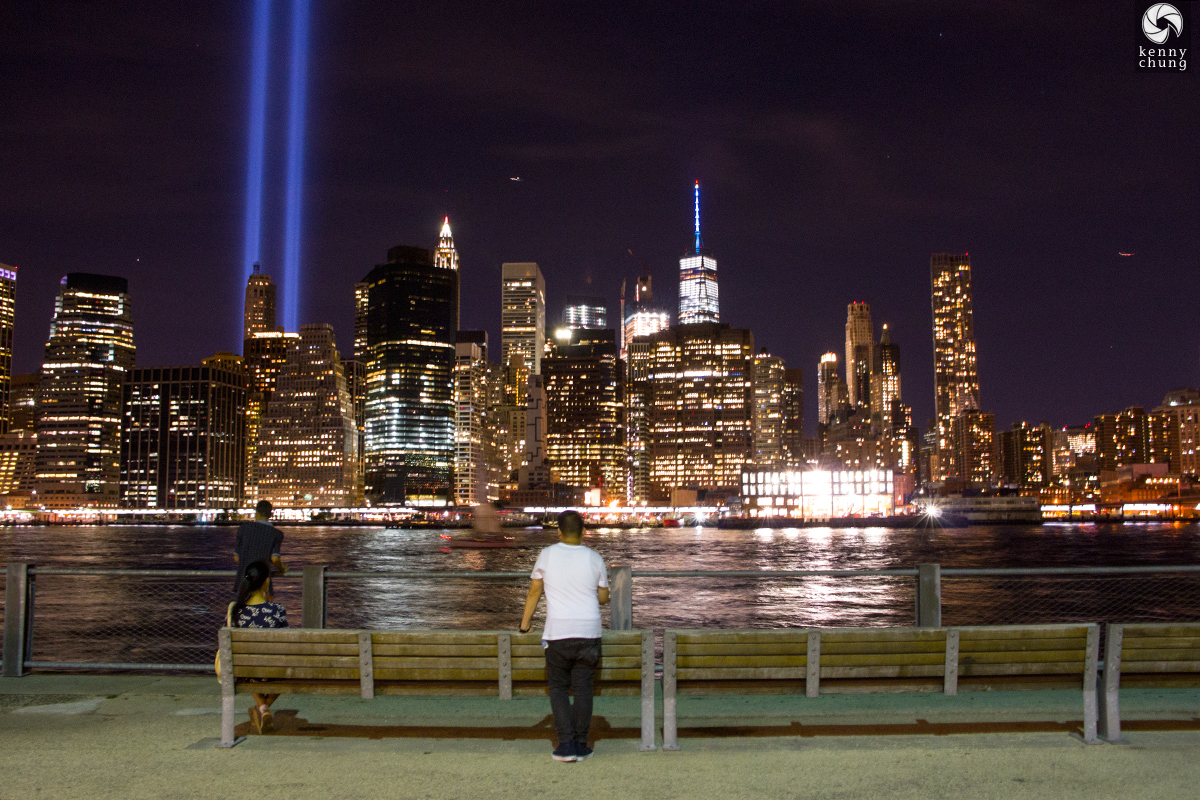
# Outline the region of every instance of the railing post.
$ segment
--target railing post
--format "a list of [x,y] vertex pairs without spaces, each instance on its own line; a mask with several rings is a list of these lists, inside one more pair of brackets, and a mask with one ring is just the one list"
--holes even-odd
[[936,628],[941,627],[941,597],[940,564],[918,564],[918,582],[916,594],[916,627],[923,628]]
[[632,609],[632,568],[628,565],[612,565],[610,572],[610,601],[611,607],[610,628],[614,630],[633,630]]
[[305,565],[303,569],[302,590],[302,628],[325,628],[326,614],[326,602],[325,565]]
[[5,604],[2,677],[21,677],[24,673],[24,662],[30,658],[29,648],[32,630],[32,622],[31,587],[28,574],[30,565],[24,562],[15,562],[6,564]]

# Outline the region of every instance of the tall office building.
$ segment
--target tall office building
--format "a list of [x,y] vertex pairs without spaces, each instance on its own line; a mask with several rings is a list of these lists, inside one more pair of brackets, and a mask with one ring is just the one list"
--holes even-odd
[[641,336],[647,336],[670,327],[670,312],[656,304],[653,296],[651,276],[647,266],[643,264],[643,271],[637,280],[633,301],[625,309],[620,358],[627,360],[629,347],[634,338]]
[[254,333],[276,330],[276,287],[270,276],[260,272],[260,264],[254,263],[253,272],[247,283],[245,294],[244,319],[244,339],[249,339]]
[[717,262],[703,247],[700,229],[699,202],[699,181],[695,182],[695,228],[693,245],[680,261],[680,279],[678,324],[719,323],[719,304],[717,274]]
[[650,494],[656,498],[669,498],[673,489],[733,489],[739,486],[741,467],[753,459],[753,422],[754,392],[753,371],[754,343],[751,331],[714,323],[676,326],[648,337],[651,351],[646,406],[648,418],[648,446]]
[[0,434],[9,431],[10,407],[10,386],[12,375],[12,357],[15,316],[15,294],[17,274],[16,267],[0,263]]
[[870,406],[870,377],[874,351],[874,334],[869,305],[864,302],[852,302],[847,309],[847,320],[845,326],[845,380],[847,385],[850,407],[855,408]]
[[996,433],[996,449],[999,460],[997,467],[999,481],[1003,484],[1026,490],[1037,490],[1049,484],[1053,475],[1053,450],[1054,436],[1047,422],[1034,426],[1024,421],[1013,424],[1011,430]]
[[278,377],[287,361],[289,349],[295,347],[299,341],[299,334],[276,331],[254,332],[244,343],[243,366],[247,380],[245,452],[246,462],[244,473],[243,500],[250,505],[260,499],[258,492],[259,473],[258,458],[262,423],[277,384]]
[[[965,486],[984,487],[990,486],[995,477],[994,449],[995,427],[993,414],[972,410],[966,410],[953,418],[951,425],[950,448],[951,459],[950,474]],[[939,458],[944,451],[939,451]]]
[[649,417],[647,404],[649,397],[649,381],[653,367],[652,350],[649,336],[639,336],[625,341],[627,348],[625,402],[625,424],[627,449],[628,495],[631,502],[643,502],[649,500]]
[[360,361],[365,360],[367,342],[368,299],[369,297],[368,284],[360,282],[355,284],[354,289],[355,306],[354,325],[353,358]]
[[789,368],[784,370],[782,403],[783,407],[782,451],[783,465],[789,467],[799,467],[806,463],[804,448],[805,433],[804,420],[803,370],[799,368]]
[[134,363],[133,326],[127,280],[123,278],[85,273],[69,273],[61,280],[43,363],[37,422],[38,444],[37,471],[38,501],[47,508],[116,507],[119,501],[121,422],[124,383]]
[[900,419],[901,389],[900,354],[899,345],[892,342],[887,323],[882,326],[881,341],[875,346],[870,381],[872,421],[877,423],[883,430],[890,430],[903,424]]
[[607,308],[604,298],[592,296],[568,295],[566,301],[562,320],[563,326],[569,329],[603,329],[607,327]]
[[260,431],[258,461],[258,496],[280,507],[345,507],[358,505],[361,499],[361,486],[358,481],[358,432],[341,359],[336,348],[333,327],[327,324],[307,324],[301,326],[299,338],[290,342],[285,363],[278,376]]
[[555,338],[550,356],[543,361],[542,375],[546,397],[546,456],[560,483],[576,487],[601,488],[607,499],[625,500],[628,492],[623,412],[624,370],[618,356],[615,330],[574,329],[567,336]]
[[[931,257],[932,304],[935,363],[935,401],[937,449],[941,450],[950,446],[954,418],[966,412],[980,410],[980,394],[973,323],[970,262],[968,254],[934,253]],[[946,476],[947,459],[938,458],[940,476],[934,475],[935,479]]]
[[754,436],[754,465],[761,467],[785,467],[784,448],[785,404],[785,367],[783,358],[770,356],[764,348],[753,360],[754,407],[753,412]]
[[501,365],[509,369],[518,354],[523,358],[524,372],[513,372],[505,390],[513,396],[516,405],[522,405],[528,375],[540,373],[541,360],[545,346],[545,281],[536,263],[503,263],[502,268],[502,286],[501,309],[502,316]]
[[[445,217],[439,236],[439,242],[434,254],[434,266],[440,269],[448,270],[457,275],[459,271],[459,256],[455,247],[448,217]],[[454,303],[455,315],[455,331],[459,328],[460,316],[460,300],[461,284],[456,282]]]
[[9,390],[8,427],[9,432],[22,430],[35,431],[37,402],[41,377],[39,373],[12,376]]
[[827,426],[833,423],[846,403],[846,386],[839,376],[837,355],[832,352],[828,352],[820,358],[818,370],[818,421],[820,425]]
[[13,429],[8,433],[0,435],[0,508],[22,508],[31,506],[36,486],[37,434],[28,429]]
[[489,497],[489,480],[486,450],[488,405],[491,396],[488,384],[492,376],[487,359],[487,331],[458,331],[455,353],[454,384],[455,426],[454,499],[456,504],[471,506],[487,501]]
[[366,408],[366,494],[374,503],[444,505],[451,499],[455,445],[454,441],[455,411],[453,389],[458,310],[459,275],[453,259],[438,266],[433,252],[423,248],[400,246],[388,250],[388,261],[375,267],[362,282],[367,283]]
[[201,366],[170,367],[133,369],[125,385],[125,402],[121,457],[121,503],[125,508],[239,508],[242,504],[246,462],[245,437],[246,376],[239,357],[230,355],[206,359]]

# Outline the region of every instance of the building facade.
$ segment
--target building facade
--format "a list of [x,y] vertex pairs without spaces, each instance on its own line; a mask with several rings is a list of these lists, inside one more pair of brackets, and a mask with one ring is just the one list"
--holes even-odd
[[12,376],[12,356],[15,319],[15,300],[17,271],[16,267],[0,263],[0,433],[8,432],[12,400],[10,396],[10,388]]
[[869,304],[862,302],[853,302],[847,306],[847,320],[845,326],[845,379],[847,386],[850,406],[854,408],[871,407],[870,380],[874,356],[874,333]]
[[302,325],[298,338],[290,342],[283,368],[278,375],[261,427],[258,454],[258,496],[282,507],[356,507],[363,499],[358,471],[358,432],[341,359],[337,351],[333,328],[327,324]]
[[524,262],[520,263],[506,263],[502,264],[501,331],[501,365],[511,369],[517,355],[522,356],[523,370],[515,372],[512,377],[510,394],[522,404],[528,374],[539,374],[541,361],[545,346],[545,282],[537,263]]
[[874,347],[873,366],[871,373],[871,401],[872,421],[883,431],[891,430],[903,424],[902,415],[900,356],[899,345],[892,342],[888,325],[883,324],[880,342]]
[[603,329],[607,327],[607,308],[604,298],[592,296],[568,295],[564,309],[562,321],[563,326],[569,329]]
[[753,463],[764,468],[771,468],[787,466],[784,452],[785,404],[785,367],[783,358],[771,356],[764,350],[753,359],[754,404],[753,411],[753,430],[754,452]]
[[36,431],[36,418],[37,404],[41,377],[40,372],[13,376],[9,387],[8,432],[24,430]]
[[245,291],[244,319],[244,339],[250,339],[253,334],[263,332],[272,332],[276,330],[276,301],[277,289],[270,276],[260,272],[260,265],[255,263]]
[[38,440],[37,475],[38,502],[48,508],[115,508],[119,503],[121,428],[124,384],[134,364],[135,349],[128,283],[124,278],[72,272],[62,278],[46,348],[40,383],[37,426]]
[[121,505],[127,508],[237,508],[242,506],[245,471],[247,380],[239,357],[208,359],[200,366],[133,369],[125,386],[124,419],[121,452]]
[[804,465],[807,461],[805,446],[803,370],[799,368],[786,368],[784,372],[782,403],[783,408],[782,452],[785,466],[796,467]]
[[25,429],[15,429],[5,434],[0,434],[0,508],[22,508],[32,505],[36,483],[37,437],[35,432]]
[[487,357],[487,335],[485,331],[459,331],[457,336],[454,378],[455,427],[454,498],[456,504],[471,506],[488,501],[490,494],[486,447],[488,434],[487,425],[489,399],[491,395],[488,385],[493,373],[489,368]]
[[443,505],[451,500],[455,444],[454,368],[458,313],[459,273],[450,266],[438,266],[430,250],[401,246],[389,249],[388,261],[374,268],[364,280],[368,287],[365,427],[367,496],[373,503]]
[[719,301],[717,275],[717,260],[703,247],[700,229],[699,202],[699,181],[695,185],[695,228],[693,245],[680,260],[680,280],[678,324],[719,323]]
[[243,500],[248,504],[257,502],[259,477],[258,457],[262,425],[279,377],[287,361],[289,350],[299,343],[299,334],[276,331],[262,331],[253,333],[244,343],[243,367],[245,372],[247,385],[245,450],[246,462],[244,473]]
[[647,266],[643,264],[643,274],[638,277],[632,302],[624,308],[623,331],[620,356],[623,361],[627,361],[629,344],[636,337],[647,336],[670,327],[670,312],[655,304],[652,287],[652,280]]
[[818,367],[818,421],[820,425],[827,426],[835,421],[842,408],[847,404],[847,392],[845,383],[840,379],[838,368],[838,358],[836,353],[828,352],[821,357]]
[[970,410],[961,413],[953,418],[951,430],[950,451],[952,462],[953,476],[963,487],[989,487],[995,478],[995,431],[994,414]]
[[[935,374],[935,407],[937,431],[937,450],[950,449],[953,420],[964,412],[980,410],[980,393],[976,354],[971,286],[971,266],[968,254],[934,253],[931,257],[931,270]],[[955,460],[938,457],[939,468],[945,467]],[[948,475],[943,468],[941,475],[932,476],[940,480]]]

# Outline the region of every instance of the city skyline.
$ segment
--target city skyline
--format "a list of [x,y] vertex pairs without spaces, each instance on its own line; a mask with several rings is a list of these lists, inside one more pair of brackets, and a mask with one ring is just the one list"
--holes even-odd
[[[920,427],[933,415],[933,360],[925,266],[931,252],[971,252],[984,404],[1002,429],[1019,420],[1071,424],[1132,405],[1154,406],[1173,387],[1199,384],[1194,312],[1177,293],[1162,293],[1191,270],[1197,222],[1188,211],[1196,171],[1182,137],[1197,113],[1184,76],[1136,74],[1110,52],[1137,32],[1125,9],[1099,8],[1069,20],[1078,36],[1063,45],[1050,32],[1068,21],[1065,9],[968,10],[934,3],[918,21],[869,5],[856,36],[874,60],[848,65],[818,34],[829,9],[813,4],[741,21],[716,10],[692,17],[677,33],[644,33],[576,11],[554,10],[536,34],[519,20],[492,31],[491,11],[461,15],[461,38],[517,69],[516,78],[491,77],[467,44],[439,43],[462,72],[454,80],[431,68],[379,78],[370,48],[351,48],[352,37],[385,35],[399,19],[383,5],[354,11],[314,8],[309,100],[304,269],[300,322],[333,322],[339,342],[351,342],[351,283],[396,242],[427,243],[438,219],[450,215],[463,261],[462,326],[500,336],[494,289],[503,261],[537,261],[545,271],[551,319],[567,294],[601,294],[615,318],[620,284],[649,262],[660,302],[675,307],[677,261],[690,242],[692,181],[705,182],[705,236],[721,259],[721,321],[755,330],[756,340],[806,373],[806,418],[815,419],[815,369],[820,353],[841,350],[841,307],[865,301],[904,349],[905,396]],[[164,9],[142,19],[121,11],[16,19],[14,46],[3,55],[17,112],[0,129],[12,189],[0,212],[2,261],[19,266],[14,375],[37,370],[58,277],[79,269],[128,277],[136,311],[140,367],[197,362],[219,350],[236,350],[234,305],[241,292],[248,83],[252,62],[250,9],[217,7],[189,14]],[[377,137],[395,128],[406,102],[369,127],[346,103],[391,86],[405,99],[451,110],[478,96],[477,111],[449,114],[463,130],[457,134],[435,119],[392,148]],[[790,36],[812,55],[777,62],[741,53],[716,35],[710,71],[682,72],[684,41],[725,27],[764,45]],[[267,155],[263,269],[281,279],[282,221],[283,146]],[[628,49],[659,53],[658,62],[632,59],[633,80],[615,80],[587,59],[613,37]],[[136,33],[119,77],[99,78],[92,67],[110,57],[90,42],[117,25]],[[281,142],[287,102],[277,97],[266,108],[267,132]],[[881,98],[870,66],[892,64],[897,88]],[[1097,122],[1083,98],[1104,95],[1111,111]],[[271,51],[271,75],[286,75],[286,47]],[[1108,319],[1118,296],[1120,317],[1138,321],[1133,334]],[[272,40],[288,41],[286,12],[280,5]],[[518,78],[555,74],[539,93]],[[414,24],[430,25],[444,10],[419,11]],[[600,124],[589,113],[602,105],[619,110]],[[199,45],[190,51],[167,44],[182,37]],[[336,12],[342,34],[323,33]],[[357,88],[348,74],[375,75]],[[61,70],[39,70],[52,55]],[[121,81],[146,91],[130,97]]]

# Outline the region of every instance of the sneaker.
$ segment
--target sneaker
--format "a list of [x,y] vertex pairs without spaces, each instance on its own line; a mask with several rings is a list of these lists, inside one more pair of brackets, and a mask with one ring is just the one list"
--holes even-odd
[[585,741],[577,741],[575,744],[576,761],[582,761],[591,757],[594,753],[593,749],[589,747]]
[[260,712],[256,705],[251,705],[249,709],[249,717],[254,728],[259,734],[263,734],[263,724]]
[[275,727],[273,717],[269,707],[267,708],[260,708],[259,713],[261,721],[261,728],[260,732],[264,734],[270,734],[275,732]]
[[565,743],[558,746],[552,753],[552,758],[557,761],[564,762],[575,762],[577,759],[574,743]]

